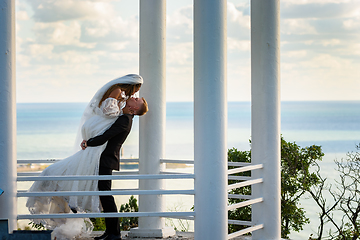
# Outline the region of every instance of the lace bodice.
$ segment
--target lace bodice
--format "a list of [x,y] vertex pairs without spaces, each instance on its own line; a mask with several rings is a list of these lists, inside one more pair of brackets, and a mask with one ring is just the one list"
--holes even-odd
[[87,120],[83,125],[81,131],[82,135],[82,139],[87,140],[98,135],[102,133],[106,130],[116,121],[117,117],[123,114],[122,110],[125,106],[126,102],[121,100],[120,103],[117,99],[111,98],[107,98],[102,102],[101,106],[94,109],[95,115]]
[[120,115],[122,115],[122,109],[125,105],[125,101],[118,101],[117,99],[113,98],[106,98],[102,103],[100,107],[95,108],[95,113],[98,115],[108,117],[116,117]]

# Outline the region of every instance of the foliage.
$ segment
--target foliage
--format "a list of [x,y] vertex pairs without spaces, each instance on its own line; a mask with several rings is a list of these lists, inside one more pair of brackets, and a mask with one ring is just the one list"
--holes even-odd
[[[228,162],[240,162],[251,163],[251,151],[239,151],[234,148],[228,150]],[[228,211],[228,219],[235,220],[251,221],[251,209],[250,205],[245,207],[239,208],[232,210]],[[247,187],[237,188],[230,191],[230,194],[245,195],[251,195],[251,186],[245,186]],[[228,224],[228,232],[230,233],[238,231],[243,229],[247,227],[247,226]],[[244,199],[238,199],[228,198],[228,202],[230,205],[245,201]],[[250,171],[246,172],[230,175],[233,176],[241,176],[250,177]],[[238,182],[233,180],[229,180],[229,185]],[[230,170],[235,167],[229,167]]]
[[[316,166],[316,162],[322,159],[323,154],[320,146],[313,146],[302,148],[295,143],[287,142],[281,137],[281,221],[282,225],[281,228],[282,238],[288,238],[291,231],[296,231],[298,232],[303,229],[303,225],[308,224],[310,219],[306,218],[304,209],[300,207],[299,201],[301,196],[305,194],[306,191],[319,182],[318,177],[316,173],[311,172],[311,167]],[[251,151],[239,151],[234,148],[228,151],[228,162],[251,162]],[[228,215],[229,219],[251,221],[251,207],[244,207],[229,212]],[[251,187],[244,187],[236,189],[230,191],[231,194],[251,195]],[[229,225],[229,233],[234,232],[245,228],[245,226]],[[229,205],[243,201],[242,199],[229,199]],[[250,176],[250,171],[248,172],[236,174],[236,176]],[[235,181],[229,180],[229,185]]]
[[310,222],[308,218],[305,215],[305,210],[301,208],[299,203],[300,197],[304,195],[311,187],[316,185],[319,183],[319,179],[316,173],[311,172],[312,167],[317,165],[317,161],[321,160],[324,154],[323,154],[320,146],[313,145],[309,147],[302,148],[294,142],[287,142],[281,137],[281,221],[282,223],[281,234],[283,238],[288,238],[290,231],[294,231],[298,232],[302,230],[304,225]]
[[90,218],[91,221],[93,225],[94,226],[93,231],[105,231],[106,229],[105,222],[105,218]]
[[[138,227],[138,217],[121,217],[120,220],[121,226],[121,230],[125,230],[126,231],[130,230],[130,228]],[[119,212],[138,212],[138,210],[137,199],[132,195],[129,200],[129,203],[123,204],[121,206]]]
[[[175,220],[171,218],[167,218],[165,219],[166,223],[166,226],[170,226],[174,228],[175,231],[188,232],[190,227],[190,223],[189,220],[183,219],[177,219]],[[177,205],[178,206],[173,207],[173,208],[168,210],[168,211],[173,212],[178,212],[182,211],[182,207]],[[194,210],[194,206],[190,209],[193,210]]]
[[[136,217],[123,217],[119,218],[121,226],[121,230],[126,231],[130,230],[130,228],[137,227],[138,225],[138,218]],[[129,202],[121,205],[119,211],[120,212],[138,212],[138,209],[137,200],[133,195],[129,198]],[[105,222],[105,218],[93,218],[89,219],[91,220],[94,226],[94,231],[103,231],[106,229]]]
[[[41,230],[46,230],[45,226],[44,225],[40,223],[38,224],[33,222],[29,222],[28,225],[30,225],[32,229]],[[25,227],[25,230],[28,230],[28,227]]]

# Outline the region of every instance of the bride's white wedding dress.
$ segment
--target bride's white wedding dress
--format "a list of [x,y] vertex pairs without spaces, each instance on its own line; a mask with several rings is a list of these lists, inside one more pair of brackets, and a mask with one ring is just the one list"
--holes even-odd
[[[85,110],[82,119],[81,136],[81,140],[77,137],[77,145],[79,146],[82,139],[86,140],[101,134],[111,126],[122,113],[121,109],[124,107],[124,102],[119,104],[117,100],[112,98],[108,98],[102,103],[100,107],[97,106],[102,96],[109,87],[118,82],[130,81],[130,84],[142,83],[142,78],[137,75],[127,75],[125,77],[113,80],[101,88],[95,95]],[[66,213],[71,213],[71,208],[75,209],[79,212],[100,212],[100,206],[99,196],[67,196],[63,197],[29,197],[26,204],[31,214]],[[73,155],[51,165],[44,170],[40,175],[41,176],[98,175],[100,155],[105,148],[107,143],[97,147],[91,147],[78,151]],[[81,219],[75,218],[73,219],[32,219],[33,222],[44,225],[48,229],[53,229],[57,239],[70,239],[77,236],[90,234],[93,227],[89,219]],[[28,192],[61,191],[98,191],[98,180],[82,180],[80,181],[35,181]]]

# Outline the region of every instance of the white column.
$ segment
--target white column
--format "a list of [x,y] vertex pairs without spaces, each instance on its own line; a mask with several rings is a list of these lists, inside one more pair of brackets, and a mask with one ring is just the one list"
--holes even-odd
[[[159,174],[164,165],[160,163],[160,159],[164,158],[165,148],[166,98],[166,90],[165,86],[166,74],[165,60],[166,26],[166,0],[140,0],[140,74],[144,79],[144,83],[140,91],[140,96],[146,97],[149,107],[149,112],[144,116],[140,116],[140,135],[139,168],[140,174]],[[165,228],[165,219],[158,217],[139,217],[139,227],[130,231],[130,236],[137,237],[161,237],[165,238],[176,234],[173,228]],[[166,212],[166,207],[163,195],[141,195],[139,198],[139,212]],[[139,180],[139,188],[142,190],[151,190],[164,189],[164,180]]]
[[0,195],[0,219],[9,219],[9,231],[10,233],[17,228],[17,201],[16,194],[17,190],[16,177],[16,112],[15,85],[15,0],[0,0],[0,84],[0,168],[0,188],[4,190],[4,194]]
[[226,130],[227,128],[226,61],[226,6],[227,2],[224,0],[194,0],[194,132],[194,136],[195,200],[195,239],[200,240],[204,239],[209,240],[220,240],[227,239],[227,140]]
[[280,0],[251,0],[251,50],[252,100],[252,106],[251,110],[252,114],[251,135],[252,161],[255,165],[262,163],[265,167],[261,170],[256,170],[251,173],[254,178],[263,177],[264,183],[252,186],[252,194],[256,197],[263,196],[264,202],[252,206],[252,219],[255,224],[264,224],[264,228],[253,232],[252,237],[253,240],[277,240],[281,238],[281,207],[280,198],[281,194],[280,173],[280,33],[279,29],[280,17]]

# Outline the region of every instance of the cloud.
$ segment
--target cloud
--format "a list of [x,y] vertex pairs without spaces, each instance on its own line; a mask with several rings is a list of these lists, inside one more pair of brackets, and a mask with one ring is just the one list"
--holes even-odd
[[16,14],[16,20],[19,21],[24,21],[29,20],[29,18],[28,13],[24,10],[22,11],[17,11]]
[[59,1],[55,0],[29,0],[28,2],[31,6],[34,13],[33,17],[35,21],[42,22],[53,22],[66,20],[70,20],[103,16],[113,13],[113,10],[111,6],[110,1],[72,0],[63,0]]
[[229,39],[248,40],[250,40],[250,17],[249,13],[250,7],[248,3],[244,4],[235,5],[234,3],[228,2],[227,7],[227,15],[228,13],[227,23],[228,35]]
[[[50,101],[86,101],[104,83],[118,76],[133,72],[138,74],[139,52],[139,17],[135,12],[132,0],[119,2],[107,0],[66,0],[62,1],[48,0],[17,0],[17,64],[18,101],[27,102]],[[360,99],[356,90],[360,88],[358,79],[360,62],[360,7],[359,0],[283,0],[281,4],[281,68],[282,100],[295,100]],[[178,0],[174,9],[167,14],[167,101],[192,101],[193,95],[193,6],[188,2],[181,4]],[[232,101],[250,100],[251,87],[250,46],[250,9],[249,2],[245,0],[229,0],[227,7],[228,14],[227,21],[228,73],[228,99]],[[77,89],[82,89],[81,95],[77,94]],[[125,7],[133,10],[129,13]]]
[[246,51],[250,51],[250,41],[248,40],[236,40],[238,39],[228,37],[227,40],[227,46],[228,50],[232,51],[233,50]]
[[167,33],[168,41],[177,42],[192,42],[193,38],[193,7],[192,5],[188,5],[178,9],[171,14],[166,16]]
[[358,31],[356,32],[360,31],[360,10],[358,16],[358,17],[351,19],[345,19],[343,22],[343,26],[345,29],[353,32],[354,31]]
[[67,24],[63,22],[45,23],[35,23],[34,30],[35,35],[37,43],[43,43],[57,45],[71,45],[84,47],[91,48],[91,46],[85,43],[80,42],[81,30],[81,24],[77,21],[72,21]]
[[294,34],[298,35],[313,34],[317,34],[317,30],[316,30],[315,26],[312,25],[311,22],[305,19],[285,19],[281,21],[281,32],[284,34]]
[[117,42],[120,40],[131,40],[133,41],[138,39],[139,27],[138,20],[136,16],[130,18],[125,20],[118,16],[109,16],[106,18],[102,18],[87,20],[83,21],[81,28],[82,35],[81,36],[81,40],[85,42]]
[[333,18],[352,17],[358,15],[359,10],[360,6],[358,0],[341,1],[339,0],[321,0],[303,1],[299,1],[284,1],[281,5],[281,18],[312,18],[316,19],[327,18]]
[[[353,59],[352,65],[360,61],[356,56],[358,56],[357,45],[360,40],[360,24],[358,24],[360,17],[360,1],[323,1],[296,1],[296,3],[292,1],[284,1],[282,5],[281,32],[282,48],[281,46],[283,60],[288,63],[294,60],[285,53],[288,51],[305,51],[309,62],[319,60],[318,56],[322,56],[325,54],[332,56],[336,56],[340,59],[346,60]],[[339,61],[344,64],[347,61]],[[354,70],[350,71],[355,74]]]
[[51,56],[54,46],[50,44],[31,44],[29,47],[28,52],[29,50],[29,55],[36,56]]
[[351,60],[329,54],[320,54],[307,58],[302,58],[292,62],[283,61],[281,67],[282,100],[354,100],[359,99],[356,92],[358,91],[360,84],[357,80],[359,72],[356,68],[356,64]]
[[250,27],[250,16],[248,11],[250,10],[250,5],[248,4],[243,4],[235,6],[235,4],[230,2],[228,2],[227,5],[227,14],[228,21],[232,23],[236,23],[239,26],[249,29]]
[[[138,24],[136,16],[123,19],[112,12],[111,1],[43,1],[35,0],[22,3],[20,12],[26,10],[29,17],[30,9],[35,13],[28,21],[16,21],[20,28],[27,31],[21,31],[17,38],[17,87],[18,91],[17,100],[21,102],[50,102],[87,101],[100,85],[116,77],[131,73],[138,73]],[[55,16],[46,15],[44,8],[49,11]],[[82,89],[82,94],[77,94],[78,89]],[[27,16],[21,12],[21,19]],[[71,13],[63,13],[69,9]]]
[[172,44],[168,46],[167,53],[167,64],[173,66],[186,66],[190,67],[192,66],[193,58],[193,43],[189,42],[185,42],[187,43],[182,43]]
[[[60,1],[52,0],[32,0],[27,2],[31,6],[34,13],[32,17],[35,21],[35,26],[33,30],[37,36],[37,40],[45,39],[45,41],[54,41],[54,45],[62,42],[66,45],[74,44],[77,46],[82,46],[86,48],[92,47],[92,45],[87,45],[84,43],[113,42],[117,42],[120,40],[134,40],[138,38],[138,20],[136,16],[125,20],[115,12],[111,1],[92,0],[64,0]],[[50,28],[55,28],[54,32]]]
[[293,59],[302,59],[306,57],[307,57],[308,53],[306,50],[302,50],[298,51],[287,51],[281,55],[283,56],[281,57],[287,57]]
[[353,0],[283,0],[284,3],[298,5],[311,4],[315,3],[319,4],[334,3],[346,3],[355,1]]
[[[18,29],[24,26],[31,29],[32,37],[22,41],[19,47],[23,50],[25,54],[29,53],[32,44],[44,44],[44,49],[49,44],[54,45],[52,53],[53,56],[67,51],[77,51],[80,56],[86,51],[111,51],[115,52],[122,51],[129,51],[131,52],[138,51],[138,21],[137,16],[133,16],[127,19],[123,19],[114,13],[111,1],[61,1],[61,7],[59,8],[60,1],[35,0],[28,2],[34,9],[46,9],[50,12],[53,12],[54,18],[51,20],[38,17],[36,22],[26,21],[27,25],[21,24]],[[62,12],[71,7],[73,16],[71,20]],[[37,14],[43,10],[36,11],[32,19],[36,19]],[[26,5],[23,3],[21,8],[26,9]],[[88,6],[81,10],[78,9],[84,6]],[[52,59],[61,59],[61,57],[55,58]],[[21,13],[22,17],[26,15]],[[21,32],[22,36],[25,33]]]

